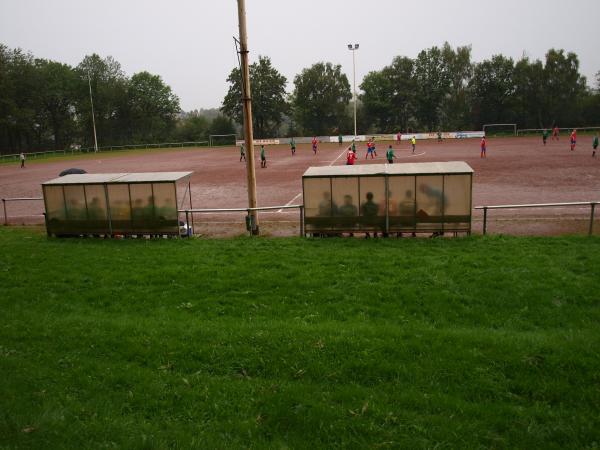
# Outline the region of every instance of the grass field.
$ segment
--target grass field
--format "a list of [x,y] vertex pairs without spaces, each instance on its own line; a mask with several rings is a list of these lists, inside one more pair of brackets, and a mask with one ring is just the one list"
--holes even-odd
[[600,309],[599,304],[600,238],[472,238],[445,240],[271,239],[120,241],[50,239],[29,229],[2,228],[0,262],[0,448],[588,448],[600,446]]

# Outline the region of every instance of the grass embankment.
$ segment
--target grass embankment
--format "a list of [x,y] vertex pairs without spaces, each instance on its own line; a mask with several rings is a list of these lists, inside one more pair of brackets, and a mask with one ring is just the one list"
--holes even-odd
[[[93,159],[119,157],[126,156],[161,153],[165,152],[186,150],[195,151],[205,149],[212,149],[217,148],[205,146],[193,147],[188,146],[180,147],[172,146],[174,147],[150,148],[146,148],[103,150],[99,153],[89,152],[78,152],[72,153],[68,150],[66,153],[46,154],[33,156],[27,153],[26,165],[40,163],[45,163],[56,160],[64,161]],[[19,165],[20,161],[18,157],[9,159],[7,158],[0,158],[0,165],[4,164],[9,165]]]
[[600,238],[475,238],[448,240],[261,239],[154,241],[49,240],[29,230],[0,229],[0,312],[0,448],[335,448],[594,448],[600,441],[600,310],[599,306]]

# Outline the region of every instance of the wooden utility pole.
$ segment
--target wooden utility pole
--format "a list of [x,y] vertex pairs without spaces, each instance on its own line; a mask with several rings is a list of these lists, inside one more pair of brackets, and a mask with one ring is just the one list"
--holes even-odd
[[[245,0],[238,0],[238,9],[239,27],[242,79],[242,92],[244,123],[245,146],[247,153],[246,167],[247,171],[248,208],[257,208],[255,167],[253,135],[252,106],[248,56],[247,34],[246,23]],[[253,235],[259,235],[259,227],[257,211],[251,211],[249,215],[251,231]]]

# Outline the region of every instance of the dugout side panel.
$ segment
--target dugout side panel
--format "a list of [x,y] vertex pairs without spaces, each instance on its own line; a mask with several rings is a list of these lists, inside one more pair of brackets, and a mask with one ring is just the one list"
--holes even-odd
[[175,183],[153,183],[152,185],[154,206],[154,212],[156,220],[156,228],[158,232],[168,234],[178,234],[179,230]]
[[112,230],[114,234],[119,234],[130,233],[132,229],[131,224],[131,207],[128,184],[107,184],[110,211],[111,215]]
[[357,176],[349,177],[336,177],[332,178],[332,209],[336,211],[333,225],[333,229],[337,231],[354,231],[359,230],[359,201],[360,197],[359,180]]
[[131,206],[131,216],[132,228],[135,233],[142,234],[151,234],[155,231],[158,231],[154,211],[154,200],[152,187],[151,183],[130,184]]
[[65,225],[66,213],[63,190],[63,186],[43,186],[44,200],[45,198],[46,214],[47,232],[49,235],[56,234],[60,234],[65,232]]
[[444,193],[444,175],[426,175],[426,176],[416,176],[416,229],[419,231],[443,231],[443,223],[444,205],[446,201]]
[[446,175],[444,178],[444,191],[446,200],[445,204],[444,219],[444,229],[460,231],[467,231],[470,229],[471,215],[471,175]]
[[84,188],[87,207],[88,220],[87,227],[89,233],[94,234],[109,234],[110,230],[108,220],[108,214],[107,209],[105,188],[104,185],[85,185]]
[[303,190],[305,210],[305,232],[320,232],[329,231],[333,229],[337,209],[333,207],[331,187],[331,178],[327,177],[325,178],[304,178],[304,190]]
[[415,230],[416,224],[416,177],[409,175],[404,175],[400,176],[390,176],[388,179],[388,199],[389,221],[390,232],[411,232]]
[[386,196],[385,177],[381,176],[365,176],[359,178],[360,204],[360,216],[359,223],[361,230],[380,232],[385,232],[386,214]]

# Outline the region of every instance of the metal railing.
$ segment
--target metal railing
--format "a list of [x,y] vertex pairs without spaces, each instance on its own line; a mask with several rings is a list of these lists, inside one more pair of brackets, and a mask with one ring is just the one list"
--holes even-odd
[[[43,197],[37,197],[33,198],[2,198],[4,218],[4,222],[3,223],[4,225],[8,225],[8,221],[7,206],[6,207],[7,202],[26,201],[43,201]],[[44,215],[39,215],[42,216]]]
[[[170,142],[158,143],[136,144],[132,144],[105,146],[98,147],[98,152],[144,149],[176,148],[180,148],[196,146],[209,146],[209,141],[188,141],[184,142]],[[55,150],[36,152],[24,152],[27,159],[33,158],[54,156],[58,154],[63,155],[79,153],[95,153],[94,147],[82,148],[74,148],[59,150]],[[20,158],[20,153],[16,154],[0,154],[0,161],[8,160],[13,161],[18,161]]]
[[483,210],[484,214],[483,221],[483,234],[486,235],[487,231],[487,218],[488,210],[507,209],[539,208],[554,207],[586,206],[590,206],[590,218],[588,234],[591,236],[593,232],[593,224],[596,205],[600,204],[600,201],[596,202],[580,202],[558,203],[532,204],[508,205],[499,205],[477,206],[473,209],[479,210]]
[[[197,209],[186,209],[178,210],[179,213],[185,214],[187,227],[190,228],[190,216],[193,225],[193,214],[237,213],[246,212],[246,222],[248,231],[252,234],[252,225],[250,212],[273,211],[278,211],[290,209],[299,209],[300,218],[300,235],[304,237],[304,205],[284,205],[282,206],[277,206],[250,208],[219,208]],[[590,215],[588,233],[591,237],[593,230],[596,205],[600,205],[600,201],[590,201],[586,202],[549,203],[539,204],[498,205],[475,206],[474,210],[483,210],[483,234],[487,235],[488,210],[513,209],[538,208],[561,207],[586,206],[590,206]],[[3,224],[8,226],[8,220],[7,203],[23,201],[43,201],[43,197],[22,197],[20,198],[2,198],[3,210],[4,217]]]
[[255,208],[229,208],[223,209],[219,208],[199,209],[188,209],[178,210],[179,213],[184,213],[186,217],[186,223],[187,229],[190,229],[190,214],[192,221],[192,228],[193,226],[193,214],[228,213],[235,213],[246,212],[246,226],[251,236],[253,228],[252,218],[253,216],[249,213],[254,211],[258,212],[263,211],[276,211],[290,209],[299,209],[300,217],[300,236],[304,236],[304,205],[286,205],[282,206],[259,207]]

